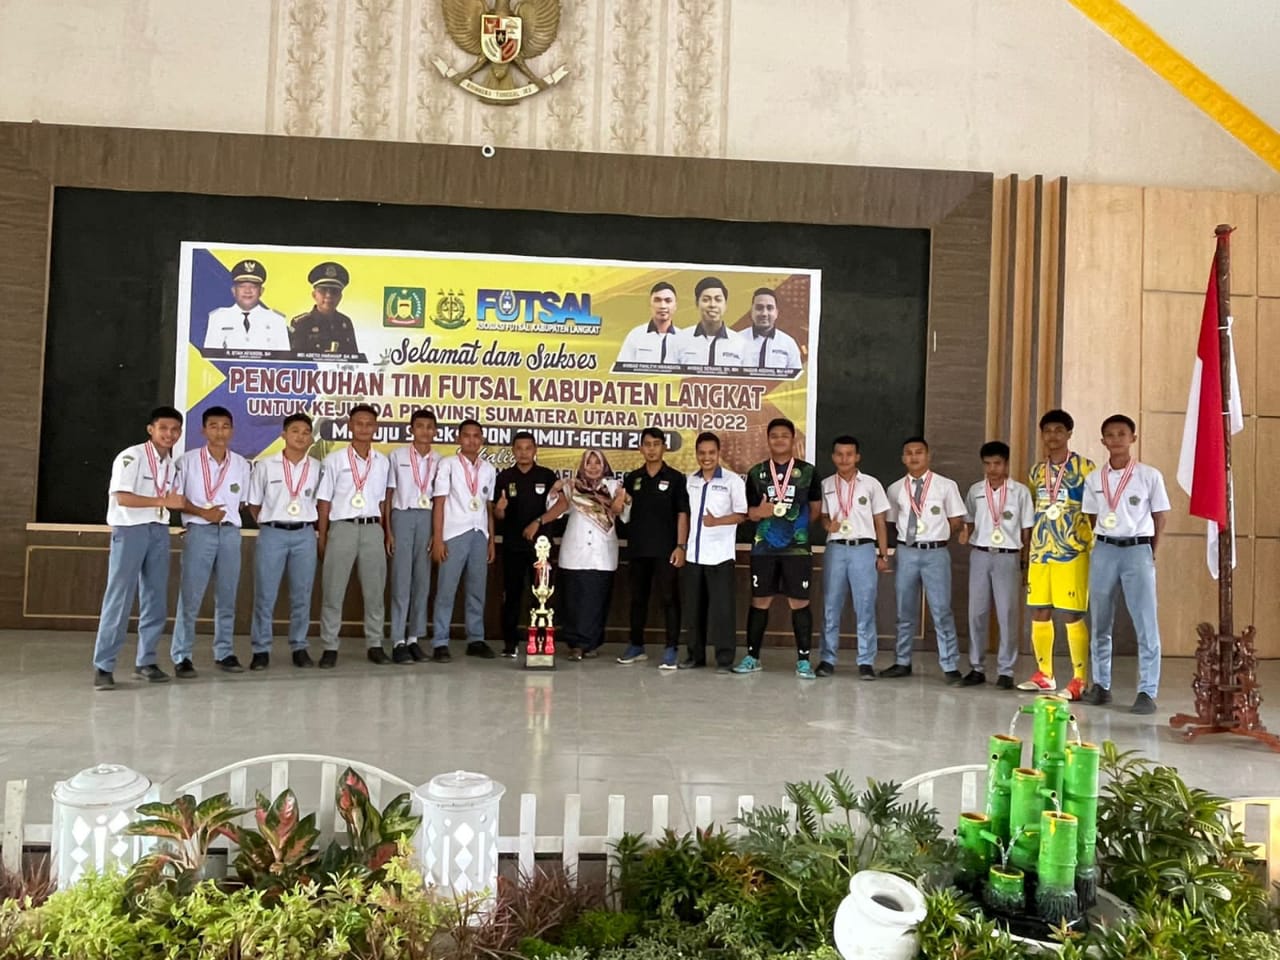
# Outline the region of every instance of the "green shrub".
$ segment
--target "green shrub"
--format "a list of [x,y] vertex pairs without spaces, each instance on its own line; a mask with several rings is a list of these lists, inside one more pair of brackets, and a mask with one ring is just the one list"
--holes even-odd
[[592,953],[611,948],[622,946],[638,932],[640,921],[636,914],[615,912],[604,910],[591,910],[581,914],[575,922],[564,929],[560,941],[564,947],[581,947]]

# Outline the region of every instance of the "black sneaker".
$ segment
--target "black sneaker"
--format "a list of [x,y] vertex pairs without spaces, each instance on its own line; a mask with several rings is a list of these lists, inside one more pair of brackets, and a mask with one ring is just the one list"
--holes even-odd
[[1014,689],[1014,678],[1010,675],[1002,674],[998,676],[996,683],[997,688],[1003,690],[1010,690]]
[[172,678],[156,665],[152,664],[136,667],[133,673],[134,678],[146,681],[152,683],[163,683],[167,682]]
[[706,663],[703,661],[696,661],[691,658],[686,658],[677,665],[677,670],[685,670],[702,668],[706,667]]
[[319,669],[331,669],[335,668],[338,660],[338,652],[335,650],[325,650],[322,654],[318,665]]
[[192,679],[197,677],[197,673],[191,660],[188,658],[182,661],[175,666],[174,675],[177,679]]
[[482,641],[467,643],[466,652],[466,656],[476,657],[484,659],[495,659],[496,655],[493,649],[486,643]]
[[945,682],[949,686],[959,686],[964,684],[964,676],[957,670],[951,670],[944,673]]
[[244,669],[236,656],[232,655],[215,662],[218,667],[225,672],[232,673],[242,673]]
[[1111,690],[1094,683],[1082,696],[1082,702],[1091,705],[1106,705],[1112,702]]
[[1154,714],[1157,710],[1157,705],[1154,699],[1144,693],[1139,693],[1129,711],[1131,714],[1144,715]]
[[300,668],[309,668],[314,667],[314,662],[306,649],[299,649],[292,652],[292,661],[294,666]]
[[833,675],[835,671],[834,665],[823,660],[818,666],[815,671],[816,677],[829,677]]
[[[718,674],[722,674],[733,675],[733,670],[731,664],[717,664],[715,671]],[[691,666],[698,667],[702,667],[706,664],[691,664]],[[683,668],[682,664],[681,666],[677,668]]]
[[394,664],[405,664],[413,662],[413,658],[406,644],[400,644],[394,646],[391,659]]
[[95,690],[115,690],[115,684],[114,678],[111,672],[99,669],[95,670],[94,685]]
[[874,681],[876,678],[876,672],[873,666],[868,664],[862,664],[858,668],[860,679],[864,681]]
[[513,659],[517,658],[517,651],[513,649],[503,649],[501,656],[504,658]]
[[894,678],[907,677],[911,675],[912,669],[910,665],[895,664],[890,667],[880,671],[879,677],[884,678]]
[[964,676],[961,685],[966,687],[973,686],[984,685],[986,681],[985,673],[978,670],[972,670]]
[[407,645],[407,649],[413,662],[418,663],[424,662],[429,659],[428,655],[424,652],[419,644],[415,640]]
[[269,653],[262,652],[252,654],[249,670],[252,671],[260,671],[268,669],[270,660]]
[[449,663],[452,659],[448,646],[438,646],[433,649],[432,656],[432,661],[438,663]]
[[372,663],[379,665],[385,665],[392,662],[387,656],[381,646],[367,647],[367,659]]

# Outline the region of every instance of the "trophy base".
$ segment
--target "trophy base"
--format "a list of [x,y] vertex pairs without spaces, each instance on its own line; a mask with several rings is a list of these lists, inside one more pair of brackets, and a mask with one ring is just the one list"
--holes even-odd
[[554,654],[526,654],[525,659],[524,668],[528,670],[556,670]]

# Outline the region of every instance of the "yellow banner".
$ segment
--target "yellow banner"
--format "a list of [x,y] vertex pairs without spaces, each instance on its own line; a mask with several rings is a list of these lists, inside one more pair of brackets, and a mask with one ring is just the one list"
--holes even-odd
[[356,403],[372,403],[380,412],[379,447],[407,442],[410,414],[422,406],[437,414],[441,447],[452,447],[459,421],[477,419],[485,429],[486,457],[503,466],[514,433],[530,431],[539,443],[539,461],[559,471],[574,467],[583,448],[603,448],[617,470],[637,465],[640,430],[653,425],[666,433],[673,467],[692,472],[694,440],[704,430],[720,436],[725,464],[740,473],[766,456],[765,426],[773,417],[791,418],[809,459],[816,383],[812,361],[818,340],[820,271],[806,269],[555,259],[393,251],[190,243],[181,246],[176,404],[198,423],[200,411],[214,404],[229,408],[235,420],[234,449],[251,458],[277,449],[282,418],[300,410],[314,417],[320,454],[347,439],[346,412]]

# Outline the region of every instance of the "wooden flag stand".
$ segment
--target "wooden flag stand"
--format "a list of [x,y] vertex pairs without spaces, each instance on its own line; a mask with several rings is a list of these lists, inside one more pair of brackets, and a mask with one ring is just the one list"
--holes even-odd
[[1219,623],[1217,629],[1207,622],[1198,625],[1197,665],[1193,685],[1196,714],[1177,714],[1169,720],[1173,728],[1184,728],[1183,735],[1190,742],[1203,735],[1225,733],[1253,738],[1280,752],[1280,737],[1268,732],[1259,717],[1262,698],[1256,675],[1257,659],[1254,650],[1255,627],[1249,626],[1238,636],[1234,634],[1233,597],[1234,526],[1232,489],[1230,408],[1231,392],[1230,281],[1229,225],[1216,226],[1217,243],[1213,267],[1217,278],[1219,347],[1227,491],[1227,523],[1218,540]]

